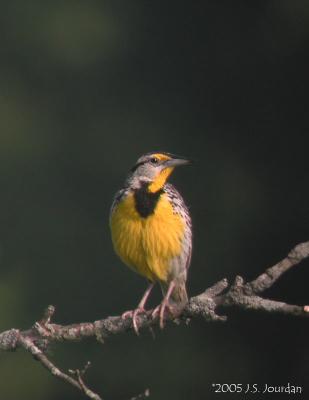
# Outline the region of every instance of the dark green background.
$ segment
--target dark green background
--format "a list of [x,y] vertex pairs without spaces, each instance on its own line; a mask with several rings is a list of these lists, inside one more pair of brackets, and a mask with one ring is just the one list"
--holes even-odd
[[[223,277],[233,278],[237,274],[251,279],[284,256],[296,244],[309,238],[308,193],[308,65],[309,7],[307,1],[195,1],[191,2],[129,1],[13,1],[0,2],[0,188],[0,331],[13,327],[27,328],[40,317],[48,303],[56,306],[55,322],[66,323],[97,319],[110,315],[117,315],[136,305],[145,287],[145,282],[123,265],[113,252],[108,225],[109,210],[114,193],[122,185],[128,170],[143,152],[160,149],[190,157],[196,161],[194,167],[178,169],[172,179],[190,206],[194,227],[194,250],[188,285],[190,295],[196,294]],[[211,383],[237,383],[300,384],[308,394],[308,322],[297,318],[233,312],[227,323],[219,324],[192,321],[189,327],[168,327],[162,332],[157,331],[155,340],[146,332],[140,337],[130,334],[111,338],[103,347],[93,341],[58,345],[50,349],[50,357],[62,368],[80,368],[89,360],[94,364],[88,374],[88,383],[106,399],[128,399],[149,386],[153,399],[216,399]],[[0,353],[0,399],[69,400],[82,398],[77,391],[55,379],[26,353]],[[265,296],[297,304],[309,304],[308,260],[286,274]],[[160,299],[158,291],[153,303]]]

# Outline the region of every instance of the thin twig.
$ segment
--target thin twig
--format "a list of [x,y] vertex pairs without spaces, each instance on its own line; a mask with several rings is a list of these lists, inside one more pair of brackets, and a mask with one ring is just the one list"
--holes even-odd
[[78,381],[80,388],[85,395],[91,399],[96,400],[102,400],[102,399],[99,395],[95,393],[87,387],[82,377],[84,376],[89,367],[90,367],[91,363],[88,361],[85,366],[82,370],[76,369],[78,370],[69,370],[69,372],[77,377],[77,381]]
[[22,347],[30,352],[34,357],[41,362],[41,364],[55,376],[60,379],[72,385],[79,389],[80,389],[80,385],[77,380],[76,380],[63,372],[52,363],[46,356],[38,347],[34,345],[33,341],[27,337],[20,334],[19,343]]
[[131,398],[130,400],[141,400],[145,399],[150,396],[150,390],[147,388],[144,392],[138,395]]

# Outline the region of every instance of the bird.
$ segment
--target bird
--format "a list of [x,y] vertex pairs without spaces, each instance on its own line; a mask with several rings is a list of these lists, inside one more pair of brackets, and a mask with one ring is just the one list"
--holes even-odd
[[146,312],[145,305],[156,282],[160,285],[163,297],[162,302],[150,313],[153,319],[159,318],[159,325],[163,330],[166,313],[170,314],[173,319],[180,315],[188,300],[186,284],[192,251],[192,225],[189,211],[182,197],[175,187],[167,181],[176,167],[191,164],[188,159],[166,152],[149,152],[140,157],[130,171],[123,187],[115,194],[110,213],[110,226],[113,245],[115,251],[124,263],[137,273],[147,279],[148,286],[136,309],[128,311],[122,314],[123,319],[131,317],[134,330],[138,335],[138,316]]

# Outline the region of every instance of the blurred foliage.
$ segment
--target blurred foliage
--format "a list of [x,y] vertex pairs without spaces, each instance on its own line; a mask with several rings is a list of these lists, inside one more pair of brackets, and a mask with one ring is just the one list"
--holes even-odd
[[[121,186],[128,170],[142,152],[161,149],[188,156],[196,161],[194,167],[177,171],[173,179],[190,206],[194,224],[194,251],[188,286],[190,293],[195,294],[225,276],[232,278],[238,273],[249,279],[285,255],[293,245],[308,238],[308,66],[309,6],[305,0],[249,3],[242,1],[175,3],[132,1],[14,1],[1,2],[0,25],[1,62],[0,67],[0,182],[2,190],[0,201],[0,331],[14,327],[27,328],[38,318],[47,304],[56,305],[56,321],[64,323],[94,319],[122,312],[136,305],[146,283],[122,265],[113,252],[109,236],[108,215],[114,192]],[[153,399],[214,399],[211,382],[306,384],[308,357],[306,322],[287,318],[235,313],[227,324],[219,325],[193,321],[189,327],[168,328],[153,340],[146,332],[140,339],[131,334],[115,338],[102,347],[93,342],[60,345],[49,350],[51,358],[65,368],[79,368],[89,359],[93,363],[88,382],[107,399],[126,399],[150,386]],[[57,381],[27,355],[20,351],[15,354],[0,354],[0,398],[8,400],[26,399],[66,400],[82,398],[74,390]],[[286,275],[267,295],[293,303],[308,304],[308,262]],[[152,303],[161,299],[158,291]]]

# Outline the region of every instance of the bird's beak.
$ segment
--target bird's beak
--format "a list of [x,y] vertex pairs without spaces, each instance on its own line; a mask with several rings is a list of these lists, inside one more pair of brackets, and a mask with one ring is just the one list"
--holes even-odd
[[173,168],[179,166],[186,165],[190,165],[191,163],[192,162],[184,158],[171,158],[173,159],[166,160],[164,163],[164,167],[167,168]]

